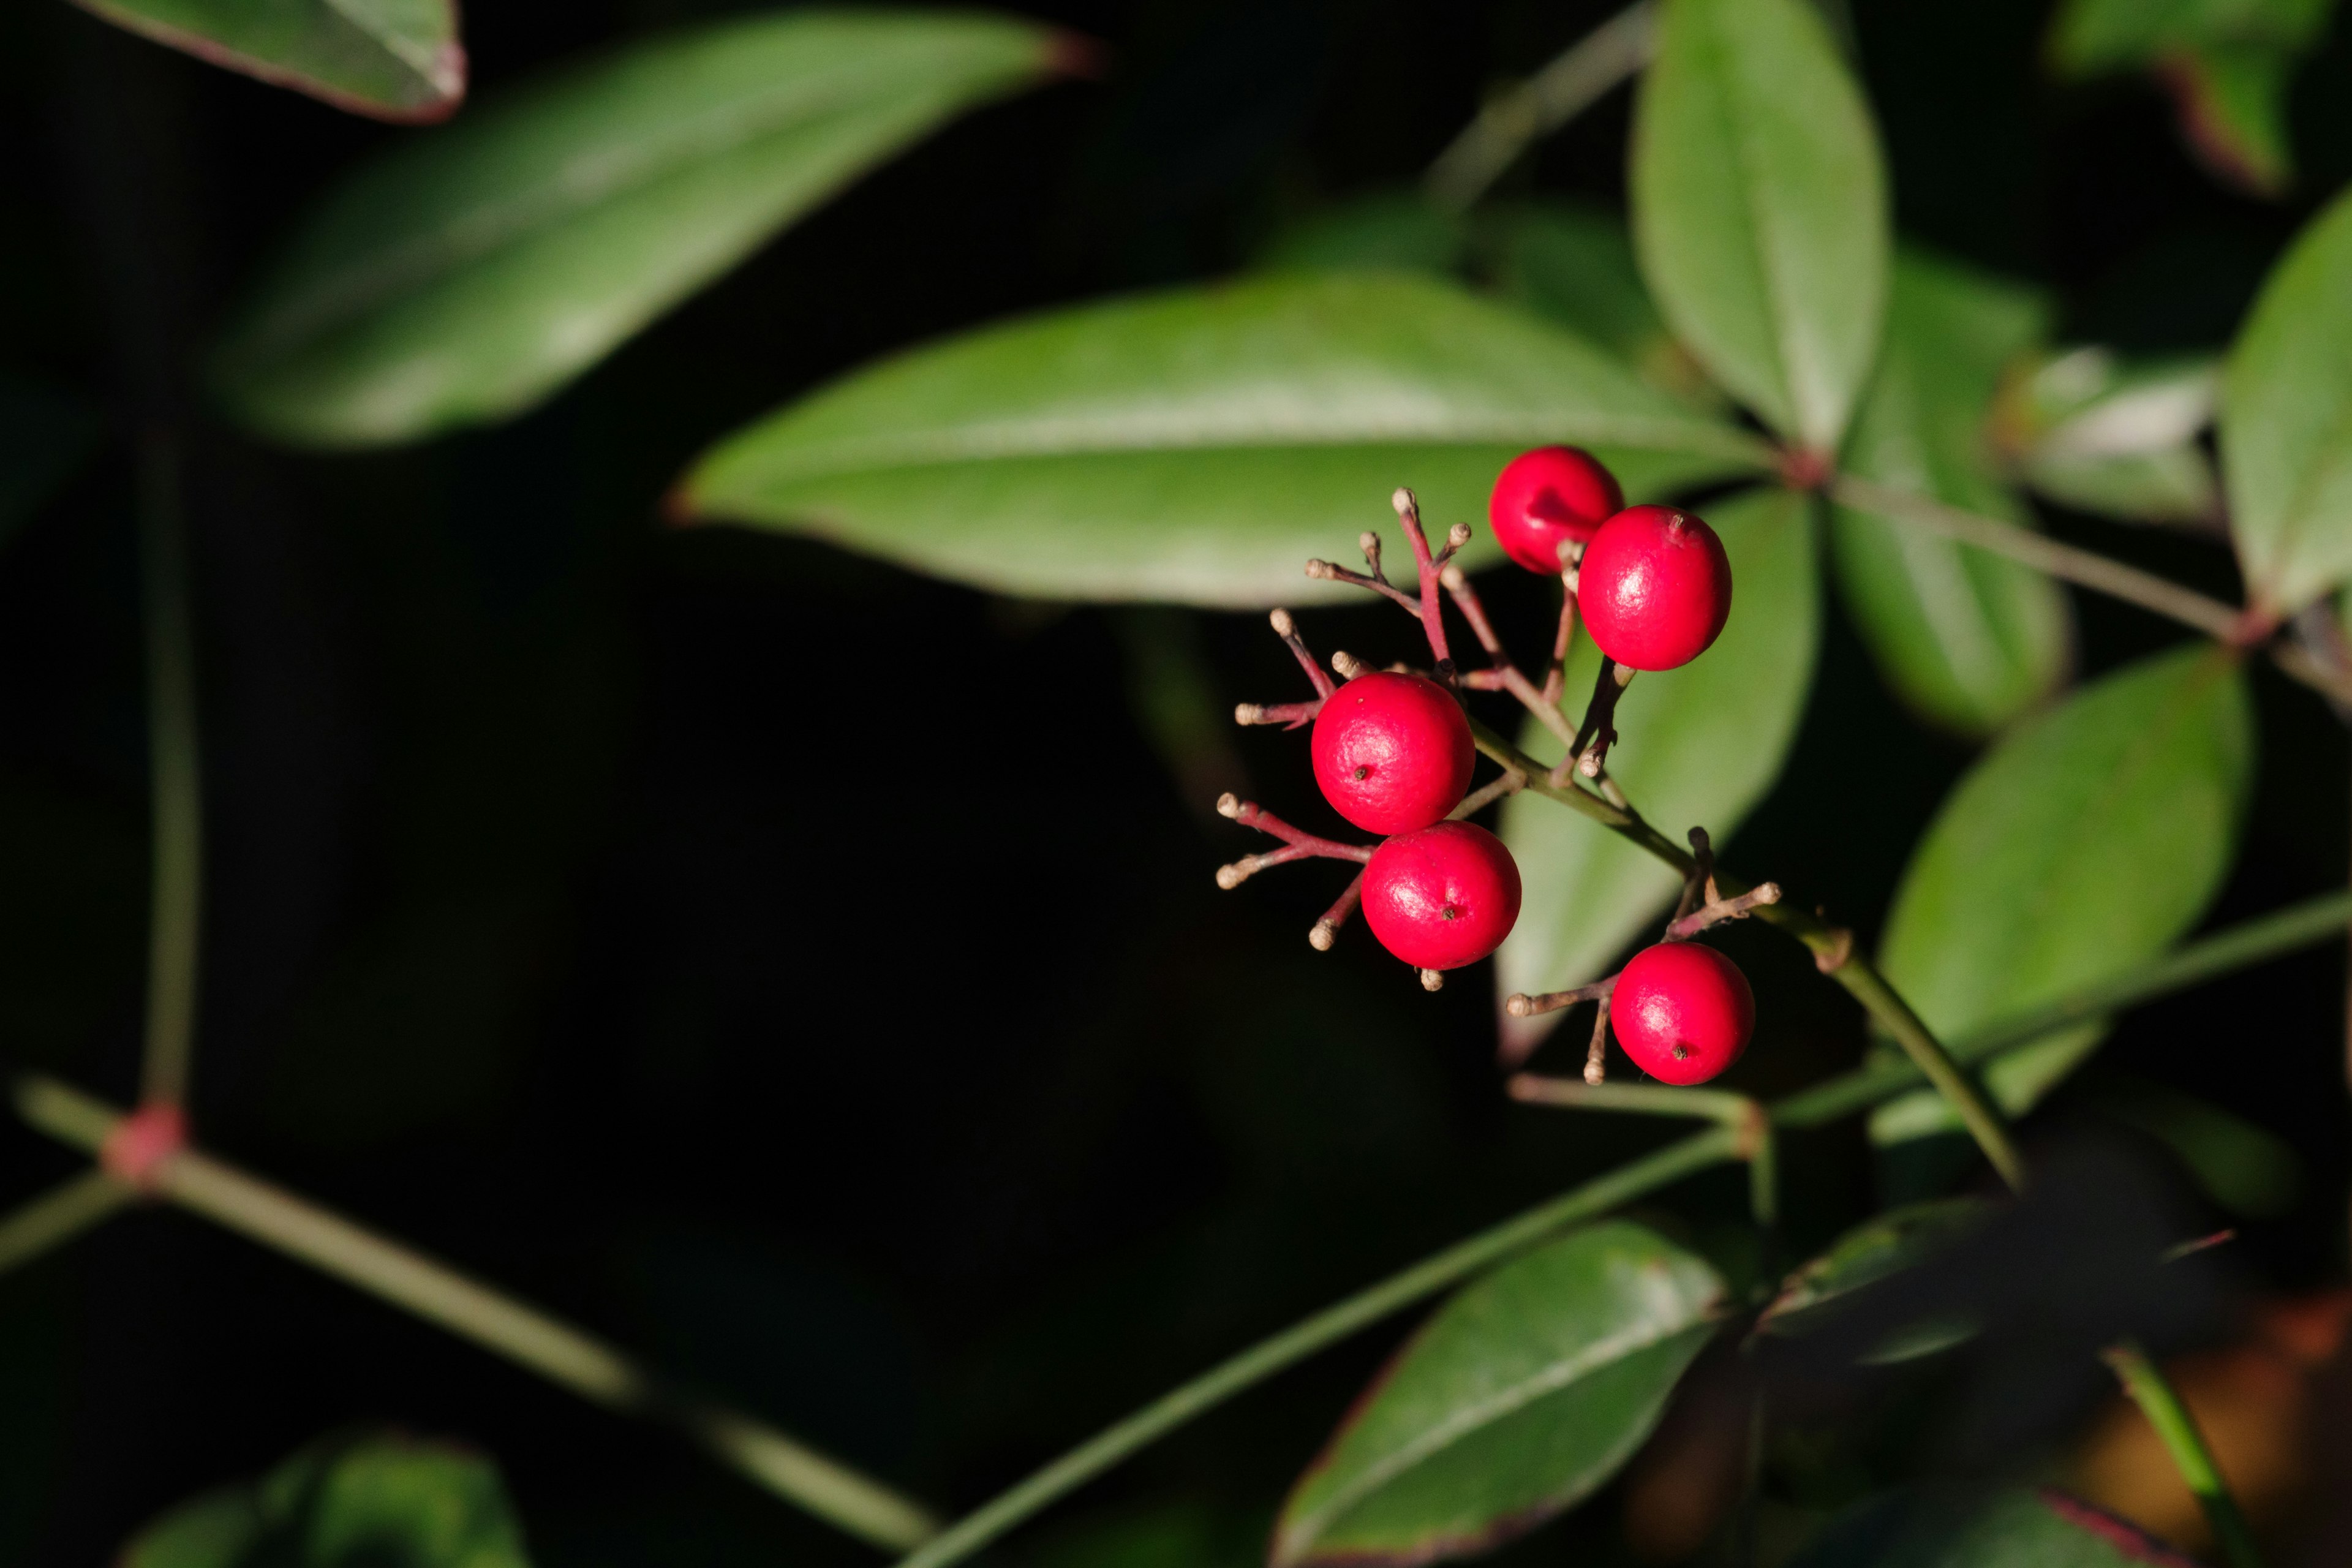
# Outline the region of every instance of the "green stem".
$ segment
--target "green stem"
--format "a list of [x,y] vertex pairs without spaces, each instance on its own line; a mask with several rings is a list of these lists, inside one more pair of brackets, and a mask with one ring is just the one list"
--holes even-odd
[[[202,1152],[185,1149],[157,1164],[151,1179],[157,1195],[370,1293],[606,1408],[663,1421],[679,1429],[766,1489],[879,1549],[902,1552],[930,1536],[939,1525],[923,1507],[749,1415],[679,1394],[609,1343],[415,1250]],[[16,1084],[16,1107],[27,1123],[71,1146],[95,1153],[122,1116],[106,1104],[55,1080],[29,1075]]]
[[1643,0],[1604,22],[1525,81],[1494,97],[1432,163],[1423,184],[1433,204],[1455,213],[1467,210],[1531,142],[1553,132],[1644,67],[1655,47],[1656,5]]
[[201,775],[184,522],[180,500],[180,458],[171,436],[158,432],[147,435],[141,450],[139,478],[146,630],[152,855],[149,977],[141,1095],[148,1101],[184,1102],[190,1078],[197,984],[202,868]]
[[[963,1519],[902,1562],[898,1568],[947,1568],[1165,1434],[1297,1363],[1563,1226],[1597,1215],[1700,1169],[1740,1157],[1736,1129],[1722,1126],[1692,1135],[1476,1235],[1261,1342],[1178,1388],[1054,1461]],[[2100,1011],[2110,1011],[2219,972],[2211,955],[2225,954],[2240,967],[2313,943],[2352,922],[2352,896],[2336,894],[2244,924],[2176,954],[2171,963],[2144,966],[2128,979],[2099,987]],[[1860,1068],[1766,1108],[1775,1128],[1810,1128],[1871,1107],[1917,1087],[1925,1076],[1907,1059]],[[1969,1060],[1985,1060],[2041,1037],[2009,1031],[2006,1037],[1988,1030],[1972,1037]],[[2062,1003],[2045,1011],[2060,1027],[2070,1016]]]
[[1713,1128],[1672,1143],[1596,1180],[1465,1240],[1265,1340],[1157,1399],[1015,1485],[904,1559],[898,1568],[940,1568],[971,1554],[1055,1500],[1164,1436],[1272,1374],[1568,1226],[1592,1217],[1685,1175],[1736,1157],[1738,1134],[1729,1128]]
[[[1754,916],[1802,942],[1814,955],[1817,965],[1850,993],[1897,1044],[1931,1085],[1947,1100],[1994,1168],[2013,1191],[2022,1191],[2026,1171],[1998,1110],[1971,1079],[1958,1068],[1926,1025],[1868,961],[1853,951],[1852,934],[1792,904],[1778,903],[1758,907]],[[1687,877],[1696,868],[1694,858],[1629,808],[1620,808],[1573,784],[1555,784],[1544,764],[1475,718],[1470,724],[1477,749],[1501,766],[1525,773],[1530,789],[1580,811]],[[1724,898],[1738,897],[1751,886],[1717,868],[1717,886]]]
[[13,1269],[74,1238],[133,1202],[135,1194],[128,1187],[103,1173],[90,1170],[31,1200],[0,1220],[0,1272]]
[[2204,1512],[2229,1568],[2263,1568],[2249,1526],[2190,1413],[2160,1370],[2136,1342],[2127,1340],[2104,1352],[2103,1357],[2149,1422],[2180,1476]]

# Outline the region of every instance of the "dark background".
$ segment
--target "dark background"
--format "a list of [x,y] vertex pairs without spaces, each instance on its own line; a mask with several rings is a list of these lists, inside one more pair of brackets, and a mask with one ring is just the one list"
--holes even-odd
[[[0,556],[0,1048],[123,1100],[133,1087],[144,943],[145,767],[127,431],[163,420],[189,447],[210,835],[196,1114],[208,1144],[557,1310],[947,1507],[965,1507],[1185,1373],[1433,1247],[1647,1146],[1658,1129],[1506,1107],[1494,1083],[1486,972],[1429,998],[1357,930],[1322,957],[1298,939],[1338,883],[1310,868],[1219,895],[1209,872],[1247,847],[1205,804],[1229,780],[1312,817],[1302,740],[1255,731],[1171,757],[1131,706],[1139,654],[1196,647],[1216,705],[1299,695],[1263,620],[999,602],[786,539],[659,526],[660,492],[707,440],[873,354],[1013,310],[1230,270],[1328,203],[1410,183],[1498,79],[1528,72],[1608,13],[1592,4],[1108,4],[1029,7],[1111,45],[1107,76],[983,111],[867,180],[526,419],[406,452],[320,460],[260,449],[211,421],[190,389],[192,360],[268,245],[341,169],[399,133],[194,63],[41,0],[0,15],[16,89],[0,100],[0,362],[79,391],[110,416],[106,447]],[[478,1442],[500,1458],[543,1564],[855,1563],[872,1556],[685,1449],[187,1216],[147,1212],[0,1282],[0,1562],[82,1566],[189,1491],[257,1471],[325,1428],[378,1420]],[[2137,81],[2057,89],[2037,72],[2040,5],[1884,0],[1852,14],[1910,236],[2052,289],[2066,334],[2146,350],[2217,346],[2309,205],[2352,174],[2345,28],[2303,79],[2296,200],[2241,200],[2193,167],[2156,91]],[[2127,1017],[2105,1056],[2263,1121],[2303,1153],[2303,1201],[2234,1248],[2247,1279],[2285,1289],[2342,1269],[2344,966],[2331,945]],[[1727,857],[1871,931],[1912,841],[1968,753],[1904,718],[1836,621],[1792,763]],[[1047,1527],[1173,1502],[1235,1556],[1398,1330],[1389,1326],[1280,1380],[1093,1489]],[[2351,804],[2343,730],[2313,695],[2263,672],[2259,794],[2217,922],[2342,883]],[[1765,1018],[1736,1085],[1779,1092],[1859,1058],[1860,1018],[1791,946],[1732,933]],[[478,88],[715,5],[480,0],[466,17]],[[1789,1151],[1792,1246],[1815,1244],[1874,1205],[1880,1180],[1853,1124]],[[1623,91],[1515,169],[1503,190],[1622,199]],[[2061,515],[2059,531],[2229,596],[2232,568],[2212,544]],[[1724,1251],[1744,1201],[1728,1173],[1677,1187],[1645,1212],[1676,1234]],[[2078,599],[2085,675],[2175,637],[2138,612]],[[32,1194],[72,1164],[23,1129],[0,1131],[0,1197]],[[1403,623],[1369,609],[1309,616],[1318,647],[1402,647]],[[2073,1089],[2031,1124],[2042,1147],[2110,1133]],[[1522,642],[1548,628],[1533,593],[1494,591]],[[1601,1551],[1607,1500],[1565,1528]]]

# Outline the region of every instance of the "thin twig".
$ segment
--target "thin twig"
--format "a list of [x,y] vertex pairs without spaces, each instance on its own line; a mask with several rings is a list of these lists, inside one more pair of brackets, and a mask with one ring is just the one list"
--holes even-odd
[[1382,579],[1352,571],[1318,558],[1306,562],[1305,574],[1312,579],[1343,582],[1378,593],[1396,603],[1418,620],[1423,612],[1418,600],[1405,594]]
[[1606,1055],[1611,1016],[1611,995],[1605,994],[1599,999],[1582,1071],[1582,1080],[1587,1086],[1599,1087],[1606,1082]]
[[1736,897],[1715,900],[1670,923],[1664,933],[1667,941],[1685,941],[1719,923],[1744,919],[1759,908],[1778,903],[1782,896],[1779,885],[1769,881]]
[[95,1170],[76,1176],[26,1203],[0,1220],[0,1273],[13,1269],[68,1242],[137,1201],[132,1189],[103,1172]]
[[[933,1515],[915,1502],[747,1415],[679,1394],[607,1342],[429,1257],[192,1148],[176,1152],[154,1167],[155,1194],[374,1295],[607,1408],[665,1421],[685,1432],[759,1484],[877,1547],[906,1551],[938,1530]],[[16,1108],[29,1125],[71,1146],[94,1154],[122,1119],[121,1112],[56,1080],[30,1075],[16,1083]]]
[[1337,931],[1360,904],[1365,873],[1360,870],[1342,893],[1317,921],[1308,933],[1309,945],[1318,951],[1329,951],[1334,944]]
[[1525,81],[1493,98],[1434,161],[1424,178],[1424,187],[1433,204],[1454,212],[1469,209],[1528,145],[1561,126],[1644,66],[1654,47],[1654,6],[1644,0],[1602,24]]
[[1284,840],[1300,854],[1368,863],[1373,852],[1372,847],[1349,845],[1315,836],[1291,826],[1252,802],[1244,802],[1229,792],[1220,798],[1216,806],[1221,816]]
[[1544,1015],[1586,1002],[1603,999],[1612,993],[1619,977],[1613,974],[1603,979],[1571,989],[1532,995],[1517,992],[1506,999],[1503,1009],[1509,1017],[1521,1018]]
[[1517,794],[1526,787],[1526,776],[1516,770],[1507,770],[1494,780],[1465,796],[1448,815],[1450,820],[1465,820],[1498,800]]
[[1309,702],[1281,704],[1237,704],[1234,712],[1235,723],[1244,726],[1280,724],[1293,731],[1310,722],[1318,715],[1323,705],[1323,699]]
[[[1465,1239],[1251,1346],[1106,1428],[952,1524],[897,1568],[948,1568],[1150,1445],[1292,1365],[1555,1234],[1717,1163],[1746,1158],[1739,1130],[1717,1125],[1692,1134]],[[1968,1060],[1976,1063],[2032,1043],[2084,1016],[2093,1016],[2316,942],[2352,925],[2352,893],[2339,892],[2241,925],[2119,980],[2053,1005],[2024,1032],[1979,1033],[1962,1044]],[[1812,1128],[1868,1109],[1918,1086],[1923,1075],[1908,1061],[1861,1067],[1765,1108],[1774,1128]],[[1776,909],[1784,930],[1813,931],[1805,938],[1818,954],[1841,951],[1840,932],[1785,904]],[[1832,973],[1862,962],[1850,958]]]
[[1416,498],[1411,489],[1400,487],[1391,499],[1415,559],[1423,626],[1442,680],[1452,663],[1443,622],[1436,566],[1420,518]]
[[1572,746],[1576,736],[1554,702],[1549,702],[1510,659],[1495,631],[1474,585],[1457,565],[1446,564],[1440,573],[1440,582],[1463,614],[1490,661],[1490,676],[1513,694],[1529,712],[1549,728],[1564,742]]
[[2263,1560],[2249,1526],[2190,1412],[2160,1370],[2134,1340],[2127,1339],[2102,1353],[2126,1392],[2147,1419],[2179,1475],[2203,1511],[2229,1568],[2263,1568]]
[[197,988],[202,887],[202,796],[185,521],[181,500],[179,452],[167,432],[149,432],[140,451],[139,481],[146,639],[152,850],[149,970],[141,1098],[150,1101],[184,1103],[190,1081]]
[[1562,574],[1562,605],[1541,696],[1546,704],[1556,710],[1565,692],[1565,668],[1572,641],[1578,614],[1576,569],[1571,565]]

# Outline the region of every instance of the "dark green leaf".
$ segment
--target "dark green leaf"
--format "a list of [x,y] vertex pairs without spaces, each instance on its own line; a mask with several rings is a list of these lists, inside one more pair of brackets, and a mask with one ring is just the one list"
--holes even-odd
[[[1791,1274],[1758,1321],[1761,1332],[1799,1336],[1833,1320],[1847,1298],[1941,1251],[1984,1222],[1992,1211],[1982,1200],[1965,1197],[1916,1204],[1884,1213],[1844,1234],[1828,1250]],[[1970,1325],[1944,1318],[1910,1326],[1878,1346],[1865,1359],[1877,1363],[1906,1359],[1956,1343],[1972,1331]]]
[[96,415],[78,401],[28,378],[0,371],[0,542],[5,542],[95,450],[100,430]]
[[2135,1075],[2103,1069],[2087,1088],[2090,1100],[2099,1110],[2164,1144],[2176,1155],[2209,1197],[2227,1211],[2251,1217],[2272,1217],[2285,1211],[2294,1202],[2302,1167],[2294,1148],[2275,1134],[2202,1099]]
[[[2071,639],[2064,594],[2050,579],[2011,562],[1859,511],[1839,507],[1832,514],[1832,557],[1848,609],[1890,683],[1907,704],[1938,725],[1972,737],[1995,731],[2045,698],[2063,677]],[[2039,337],[2046,310],[2027,290],[1908,252],[1898,258],[1880,361],[1847,444],[1844,466],[1864,477],[2022,524],[2028,516],[1994,476],[1984,432],[2004,368]]]
[[2193,1561],[2169,1550],[2129,1524],[2053,1489],[2013,1487],[1979,1493],[1898,1493],[1876,1499],[1851,1510],[1787,1563],[1787,1568],[2200,1568]]
[[[1639,676],[1618,709],[1611,771],[1638,807],[1673,838],[1703,825],[1722,845],[1777,778],[1806,702],[1819,640],[1820,611],[1813,531],[1805,502],[1783,490],[1758,490],[1708,510],[1733,566],[1732,614],[1721,638],[1705,656],[1675,671]],[[1558,803],[1524,792],[1505,805],[1501,831],[1521,868],[1524,893],[1520,919],[1497,955],[1497,994],[1546,991],[1592,981],[1633,938],[1662,917],[1680,889],[1676,875],[1645,852]],[[1598,672],[1599,653],[1580,633],[1566,686],[1570,717],[1580,717]],[[1556,761],[1564,748],[1532,719],[1523,728],[1520,742],[1546,762]],[[1501,1019],[1506,1034],[1522,1042],[1542,1036],[1560,1020],[1558,1014],[1530,1020]]]
[[1317,214],[1281,231],[1258,256],[1258,265],[1271,270],[1400,270],[1446,276],[1457,267],[1469,241],[1467,226],[1459,215],[1435,206],[1416,192],[1395,192],[1369,196]]
[[1629,230],[1621,217],[1598,208],[1563,203],[1518,207],[1497,216],[1489,230],[1497,283],[1506,296],[1615,353],[1650,384],[1701,407],[1716,407],[1722,400],[1698,364],[1667,331],[1642,281]]
[[163,1517],[124,1548],[119,1568],[530,1568],[521,1536],[494,1465],[466,1448],[386,1434],[329,1439],[299,1452],[256,1484],[206,1495]]
[[1834,452],[1875,355],[1889,261],[1887,200],[1882,160],[1868,108],[1814,6],[1802,0],[1669,0],[1656,57],[1642,84],[1635,117],[1632,172],[1633,223],[1643,273],[1668,322],[1716,379],[1778,431],[1817,451]]
[[76,0],[85,8],[121,26],[223,67],[303,92],[353,112],[404,123],[439,121],[455,112],[466,91],[467,65],[454,0]]
[[2083,76],[2151,64],[2184,49],[2225,43],[2263,43],[2284,48],[2304,48],[2316,41],[2336,0],[2064,0],[2053,25],[2048,49],[2053,65],[2063,74]]
[[221,395],[242,420],[279,440],[335,447],[397,443],[528,409],[853,179],[961,112],[1037,81],[1054,68],[1061,44],[1047,29],[979,14],[874,11],[769,14],[705,25],[562,69],[478,109],[458,124],[404,143],[344,183],[308,218],[231,329],[213,367]]
[[[2252,719],[2242,673],[2229,653],[2200,644],[2142,660],[2088,686],[2062,706],[2015,729],[1961,780],[1932,822],[1898,889],[1880,954],[1885,974],[1931,1027],[1947,1037],[2095,983],[2161,952],[2194,925],[2228,870],[2252,770]],[[2012,1113],[2027,1108],[2095,1047],[2105,1026],[2094,1022],[1999,1058],[1984,1074],[1993,1096]],[[1887,1143],[1958,1125],[1938,1098],[1921,1090],[1874,1113],[1872,1135]]]
[[1455,1296],[1403,1348],[1293,1489],[1277,1523],[1270,1561],[1278,1568],[1302,1563],[1421,1563],[1478,1551],[1531,1528],[1602,1485],[1653,1429],[1680,1373],[1708,1339],[1724,1285],[1706,1263],[1632,1223],[1612,1222],[1578,1232],[1505,1267]]
[[[1279,275],[1099,303],[982,330],[862,371],[732,436],[699,461],[683,483],[681,503],[696,515],[803,531],[953,579],[1035,596],[1246,605],[1344,596],[1354,591],[1303,578],[1306,559],[1347,555],[1360,531],[1388,521],[1391,489],[1410,484],[1435,528],[1484,514],[1486,492],[1502,464],[1529,444],[1569,439],[1602,450],[1633,495],[1654,498],[1679,484],[1754,465],[1753,439],[1673,403],[1583,341],[1435,281],[1391,273]],[[1472,566],[1497,558],[1483,527],[1473,544]]]
[[2222,394],[2221,441],[2232,528],[2248,585],[2256,601],[2282,614],[2294,612],[2352,577],[2352,192],[2347,192],[2307,226],[2269,277],[2229,356]]

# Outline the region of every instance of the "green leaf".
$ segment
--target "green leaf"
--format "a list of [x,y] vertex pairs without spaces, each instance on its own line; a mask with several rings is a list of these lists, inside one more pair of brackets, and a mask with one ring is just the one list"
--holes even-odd
[[343,183],[305,221],[231,329],[213,364],[216,387],[236,416],[271,437],[302,445],[353,447],[394,443],[518,413],[539,402],[851,181],[962,111],[1034,83],[1053,69],[1064,44],[1048,29],[980,14],[876,11],[777,13],[707,24],[565,68],[478,108],[458,124],[403,143]]
[[1889,263],[1887,196],[1883,163],[1869,110],[1815,7],[1802,0],[1669,0],[1655,59],[1644,76],[1636,107],[1631,171],[1634,229],[1643,271],[1669,323],[1717,380],[1779,432],[1818,452],[1834,452],[1875,355]]
[[2301,1162],[2294,1147],[2275,1134],[2202,1099],[2135,1075],[2103,1069],[2086,1088],[2097,1109],[2164,1144],[2176,1155],[2211,1201],[2231,1213],[2259,1218],[2276,1216],[2293,1205],[2301,1179]]
[[2158,74],[2173,97],[2180,131],[2201,163],[2218,177],[2256,195],[2282,195],[2293,183],[2294,163],[2287,120],[2287,95],[2297,60],[2289,51],[2260,44],[2222,45],[2184,50],[2166,59]]
[[0,370],[0,542],[5,542],[96,449],[100,431],[97,416],[79,401],[31,379]]
[[[1759,463],[1753,439],[1672,402],[1583,341],[1433,280],[1391,273],[1283,274],[1100,302],[983,329],[860,371],[730,437],[699,460],[684,481],[678,504],[695,515],[805,532],[940,575],[1018,595],[1250,605],[1351,596],[1358,591],[1303,578],[1306,559],[1347,554],[1360,531],[1386,521],[1391,489],[1410,484],[1440,532],[1454,519],[1480,517],[1496,472],[1524,447],[1565,439],[1600,449],[1633,495],[1653,500],[1678,486]],[[1471,568],[1500,558],[1482,527],[1472,546]]]
[[[2200,644],[2144,659],[2088,686],[2065,703],[2011,731],[1960,781],[1930,826],[1899,886],[1881,950],[1882,970],[1932,1028],[1946,1037],[2101,981],[2161,952],[2193,926],[2227,874],[2252,775],[2254,725],[2242,673],[2229,653]],[[2023,1111],[2095,1047],[2106,1026],[2092,1022],[1998,1058],[1983,1075],[1992,1096],[2011,1113]],[[1937,1097],[1923,1090],[1881,1108],[1872,1118],[1873,1137],[1888,1143],[1958,1125]]]
[[162,1518],[125,1547],[119,1568],[530,1568],[522,1539],[494,1465],[471,1450],[380,1433],[328,1439],[299,1451],[256,1484],[205,1495]]
[[2257,602],[2282,615],[2293,613],[2352,577],[2352,191],[2346,192],[2307,226],[2267,279],[2229,356],[2223,381],[2221,442],[2234,536],[2251,593]]
[[[1786,1336],[1802,1335],[1833,1321],[1853,1294],[1914,1266],[1945,1249],[1985,1222],[1993,1211],[1982,1199],[1961,1197],[1911,1205],[1884,1213],[1845,1233],[1821,1255],[1791,1274],[1758,1321],[1759,1331]],[[1971,1335],[1975,1326],[1947,1315],[1906,1327],[1864,1358],[1872,1364],[1885,1364],[1941,1350]]]
[[2306,48],[2317,41],[2336,0],[2065,0],[2053,24],[2048,47],[2051,64],[2063,74],[2080,77],[2152,64],[2180,50],[2218,44],[2261,43],[2288,49]]
[[1468,246],[1468,227],[1460,215],[1435,206],[1417,191],[1376,194],[1319,212],[1280,231],[1257,257],[1258,266],[1268,270],[1398,270],[1448,276],[1454,270]]
[[2220,513],[2219,486],[2198,437],[2212,420],[2221,377],[2219,362],[2205,356],[2129,364],[2102,347],[2080,347],[2054,354],[2007,389],[1994,421],[1998,437],[2023,481],[2061,504],[2127,521],[2203,523]]
[[1705,409],[1719,405],[1721,399],[1698,364],[1666,329],[1642,280],[1630,232],[1621,217],[1596,207],[1559,202],[1507,209],[1493,220],[1487,232],[1497,284],[1506,297],[1609,350],[1653,385]]
[[[1720,847],[1779,775],[1811,687],[1820,633],[1819,588],[1808,504],[1785,490],[1755,490],[1710,509],[1707,519],[1724,542],[1733,569],[1734,604],[1725,632],[1707,654],[1675,671],[1642,675],[1630,686],[1617,712],[1610,771],[1649,819],[1677,840],[1690,826],[1705,826]],[[1520,919],[1497,955],[1497,995],[1564,988],[1597,978],[1627,943],[1664,914],[1680,889],[1679,878],[1646,853],[1560,804],[1523,792],[1503,806],[1501,833],[1521,868],[1524,893]],[[1580,716],[1599,670],[1599,653],[1580,632],[1568,671],[1566,705],[1571,719]],[[1549,731],[1529,720],[1520,743],[1545,762],[1556,762],[1564,750]],[[1528,1044],[1559,1022],[1559,1014],[1499,1023],[1507,1037]]]
[[1787,1561],[1787,1568],[2200,1568],[2193,1561],[2171,1551],[2123,1521],[2052,1488],[2008,1487],[1984,1493],[1895,1493],[1863,1503],[1834,1521],[1822,1537]]
[[[1861,511],[1840,507],[1832,512],[1832,559],[1848,610],[1890,684],[1907,704],[1935,724],[1971,737],[1993,732],[2043,700],[2063,677],[2071,638],[2067,601],[2056,583],[2019,564]],[[1846,446],[1845,467],[1866,478],[2023,524],[2029,517],[1994,476],[1984,432],[2004,368],[2039,337],[2046,311],[2039,298],[2022,289],[1909,252],[1898,258],[1880,363]]]
[[1275,1568],[1303,1563],[1423,1563],[1483,1550],[1526,1531],[1590,1494],[1627,1460],[1655,1425],[1681,1373],[1710,1337],[1724,1283],[1705,1262],[1633,1224],[1614,1221],[1578,1232],[1511,1263],[1456,1295],[1404,1346],[1294,1488],[1277,1521],[1270,1560]]
[[466,92],[467,66],[454,0],[76,0],[85,8],[116,25],[217,65],[305,93],[355,113],[402,123],[444,120],[457,110]]

